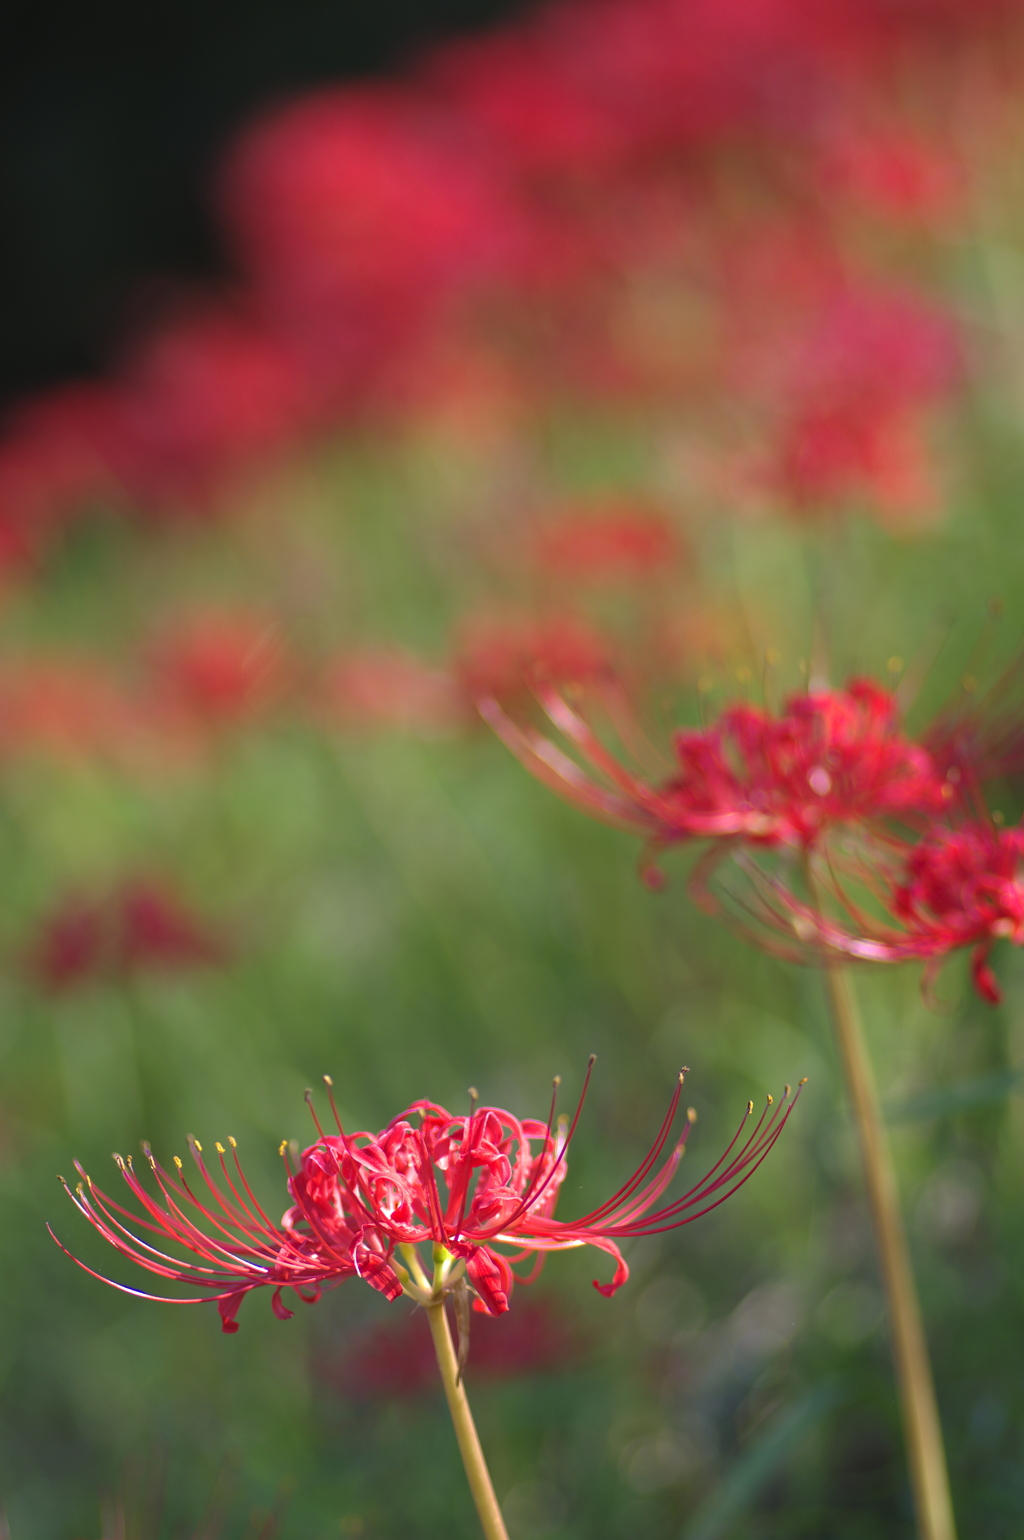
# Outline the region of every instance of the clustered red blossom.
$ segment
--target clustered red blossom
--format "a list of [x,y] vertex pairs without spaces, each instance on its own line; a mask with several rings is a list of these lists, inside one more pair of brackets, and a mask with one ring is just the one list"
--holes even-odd
[[679,731],[674,742],[680,773],[663,787],[666,823],[686,836],[739,835],[751,840],[810,847],[830,826],[901,814],[932,813],[943,809],[947,788],[939,781],[927,751],[907,741],[899,730],[896,705],[890,693],[868,679],[854,679],[844,690],[816,691],[789,698],[780,716],[744,704],[726,709],[715,726],[701,731]]
[[[1001,995],[988,959],[999,938],[1024,944],[1024,827],[1004,828],[984,804],[984,783],[1021,768],[1018,741],[1002,717],[990,733],[978,721],[941,719],[919,742],[905,734],[894,694],[868,678],[853,679],[842,689],[814,689],[788,698],[779,714],[747,704],[729,706],[705,727],[676,731],[671,756],[649,768],[636,761],[650,746],[619,684],[609,672],[596,689],[576,691],[573,704],[553,682],[538,683],[533,691],[557,737],[537,727],[516,697],[481,692],[478,708],[500,737],[537,777],[591,815],[645,836],[644,879],[654,888],[665,881],[654,859],[662,849],[685,842],[708,842],[690,886],[701,905],[730,918],[772,951],[805,961],[837,955],[875,961],[923,960],[930,974],[953,950],[972,947],[972,976],[979,993],[994,1004]],[[594,725],[601,719],[621,737],[617,751],[609,747]]]
[[77,893],[66,897],[38,923],[24,960],[28,974],[50,992],[63,992],[95,980],[124,980],[149,971],[164,972],[221,964],[228,954],[224,941],[199,919],[167,883],[139,876],[120,880],[111,890],[97,894]]
[[565,507],[545,519],[535,538],[536,565],[562,582],[608,584],[642,580],[670,567],[678,553],[679,537],[670,520],[653,508],[624,499]]
[[[416,1102],[378,1133],[322,1133],[291,1168],[284,1145],[291,1203],[279,1225],[272,1222],[252,1194],[231,1139],[231,1155],[217,1143],[218,1181],[196,1140],[189,1144],[201,1181],[194,1191],[178,1158],[171,1173],[143,1146],[157,1191],[152,1194],[129,1159],[115,1158],[141,1213],[134,1213],[99,1189],[85,1173],[72,1197],[80,1211],[117,1250],[147,1271],[193,1292],[170,1302],[216,1301],[225,1331],[235,1332],[240,1304],[254,1288],[271,1287],[274,1315],[286,1320],[292,1313],[282,1296],[286,1287],[308,1303],[319,1299],[322,1289],[356,1276],[391,1300],[410,1292],[410,1252],[424,1245],[443,1248],[469,1281],[476,1309],[497,1317],[508,1310],[518,1262],[533,1262],[524,1282],[535,1276],[547,1253],[590,1245],[612,1256],[613,1279],[594,1285],[605,1297],[613,1294],[630,1276],[619,1242],[688,1224],[722,1202],[749,1178],[777,1140],[794,1104],[789,1095],[768,1105],[742,1143],[743,1124],[712,1170],[682,1197],[655,1208],[676,1171],[694,1115],[688,1114],[681,1134],[671,1143],[683,1075],[646,1159],[611,1198],[577,1221],[557,1220],[554,1212],[583,1098],[568,1129],[554,1122],[554,1104],[547,1123],[484,1106],[460,1117],[429,1101]],[[180,1261],[162,1249],[170,1243],[194,1260]],[[139,1289],[114,1282],[124,1293],[141,1294]],[[138,1227],[160,1247],[134,1233]]]
[[979,993],[995,1004],[1001,995],[987,959],[993,941],[1003,936],[1017,944],[1024,942],[1024,828],[1004,829],[981,820],[956,828],[933,828],[907,856],[903,878],[893,895],[893,911],[914,935],[936,937],[941,947],[973,945],[973,974]]
[[[879,277],[847,233],[851,214],[906,233],[944,232],[970,203],[971,177],[956,130],[958,98],[947,60],[963,54],[996,101],[1016,88],[999,46],[1014,18],[1005,0],[897,8],[837,0],[824,13],[802,0],[763,0],[754,6],[699,0],[556,0],[481,37],[448,42],[394,81],[325,87],[263,113],[230,146],[216,180],[216,204],[238,278],[230,292],[181,294],[133,337],[104,380],[67,384],[17,406],[0,441],[0,571],[31,566],[82,508],[102,502],[159,514],[210,509],[240,481],[322,433],[381,411],[432,412],[448,388],[464,398],[486,376],[507,404],[568,391],[677,402],[699,393],[714,403],[744,407],[744,443],[760,441],[753,479],[798,510],[865,498],[891,520],[932,516],[939,494],[926,454],[933,417],[958,377],[956,326],[938,306]],[[754,196],[733,186],[740,160]],[[894,83],[909,72],[920,87],[901,92]]]
[[72,765],[102,763],[134,776],[158,776],[206,761],[210,752],[241,732],[287,722],[310,723],[327,732],[369,732],[392,729],[429,737],[469,730],[478,724],[474,701],[481,692],[527,690],[540,678],[564,684],[598,677],[610,667],[615,645],[592,622],[569,611],[484,613],[463,623],[446,656],[434,661],[389,643],[302,652],[273,612],[229,606],[207,606],[170,615],[116,662],[79,653],[29,654],[0,664],[0,763],[41,757]]

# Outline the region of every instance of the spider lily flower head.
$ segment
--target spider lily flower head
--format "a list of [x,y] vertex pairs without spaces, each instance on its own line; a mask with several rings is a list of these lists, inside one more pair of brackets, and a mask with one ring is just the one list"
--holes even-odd
[[510,615],[505,617],[485,616],[466,625],[457,645],[455,671],[470,700],[493,697],[504,700],[522,699],[542,682],[558,685],[595,682],[610,671],[610,643],[588,622],[570,614],[544,616]]
[[205,726],[244,723],[265,714],[280,702],[289,684],[290,662],[275,617],[239,609],[205,609],[180,616],[165,627],[149,649],[147,658],[156,688],[171,709],[179,713],[185,721]]
[[[916,844],[897,843],[864,852],[859,867],[833,861],[830,874],[834,916],[799,912],[781,883],[774,883],[776,918],[787,924],[786,908],[796,928],[810,935],[829,953],[885,962],[919,959],[926,963],[926,986],[953,951],[971,947],[971,976],[977,992],[992,1005],[999,1002],[1002,994],[989,960],[993,946],[1000,938],[1024,945],[1024,827],[1002,828],[990,818],[978,817],[955,825],[933,824]],[[878,904],[871,913],[854,896],[870,883],[885,915],[877,919]]]
[[[723,1155],[694,1187],[668,1204],[658,1204],[678,1167],[695,1114],[691,1110],[673,1138],[683,1081],[682,1072],[661,1127],[642,1163],[610,1199],[575,1221],[558,1220],[553,1215],[594,1060],[571,1122],[555,1121],[555,1095],[547,1121],[522,1120],[499,1108],[473,1106],[467,1115],[454,1115],[430,1101],[415,1102],[378,1133],[345,1133],[334,1109],[338,1133],[324,1133],[293,1162],[282,1143],[292,1204],[276,1225],[257,1200],[241,1168],[234,1139],[209,1162],[195,1139],[189,1143],[199,1180],[189,1178],[179,1157],[169,1171],[144,1147],[151,1180],[143,1181],[131,1159],[114,1157],[137,1208],[130,1209],[98,1188],[83,1170],[71,1199],[109,1244],[142,1268],[186,1290],[181,1296],[155,1295],[104,1277],[74,1257],[85,1270],[129,1294],[172,1302],[216,1301],[225,1331],[234,1333],[241,1301],[253,1288],[272,1288],[272,1311],[283,1320],[294,1314],[282,1297],[286,1287],[311,1304],[328,1288],[356,1275],[391,1301],[403,1294],[425,1304],[465,1279],[475,1294],[475,1308],[497,1316],[508,1310],[518,1262],[532,1263],[524,1283],[535,1277],[548,1253],[590,1245],[612,1256],[613,1279],[594,1286],[609,1297],[629,1278],[619,1242],[676,1228],[720,1205],[748,1179],[776,1142],[795,1102],[788,1089],[779,1104],[771,1099],[744,1139],[753,1104]],[[434,1285],[429,1285],[418,1248],[428,1246],[435,1261]]]
[[1024,945],[1024,825],[1006,829],[986,816],[955,823],[932,822],[918,839],[894,837],[883,832],[858,830],[826,851],[811,851],[802,871],[791,862],[769,864],[762,852],[746,848],[726,862],[726,850],[711,848],[691,878],[691,895],[706,912],[726,920],[769,952],[795,962],[822,963],[832,958],[877,963],[923,962],[925,998],[930,998],[936,975],[953,952],[971,947],[971,976],[977,992],[990,1003],[999,1003],[1002,994],[988,958],[1000,938]]
[[[926,750],[902,735],[894,696],[870,679],[853,679],[841,690],[815,690],[788,698],[780,715],[748,704],[731,705],[709,726],[674,733],[674,766],[662,757],[657,777],[635,772],[628,761],[651,756],[643,735],[615,681],[607,680],[603,698],[624,746],[621,760],[606,747],[585,715],[549,684],[538,684],[535,692],[553,726],[577,753],[573,758],[554,740],[515,720],[494,695],[479,698],[482,715],[537,777],[594,816],[646,835],[653,851],[685,840],[706,839],[809,850],[837,825],[934,814],[946,806],[952,794]],[[660,886],[660,876],[648,861],[644,877]]]
[[171,971],[224,963],[228,952],[223,940],[187,907],[179,895],[166,883],[138,876],[124,879],[110,893],[95,895],[68,894],[42,921],[25,955],[27,971],[45,988],[56,993],[99,979],[126,979],[147,971]]
[[893,908],[913,936],[932,941],[939,957],[963,946],[973,946],[972,977],[979,994],[992,1003],[998,1003],[1002,995],[987,958],[996,939],[1005,938],[1018,945],[1024,943],[1024,827],[1002,828],[989,821],[977,820],[954,829],[938,826],[909,852],[903,879],[893,892]]
[[579,583],[620,584],[640,581],[671,566],[679,552],[679,541],[667,517],[638,500],[622,500],[566,508],[540,526],[534,541],[535,562],[540,570],[560,580]]

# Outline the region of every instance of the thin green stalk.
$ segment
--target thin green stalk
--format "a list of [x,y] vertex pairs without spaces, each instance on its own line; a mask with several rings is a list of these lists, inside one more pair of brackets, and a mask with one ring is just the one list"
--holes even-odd
[[416,1301],[426,1312],[448,1406],[470,1489],[486,1540],[509,1540],[473,1420],[447,1320],[445,1300],[455,1285],[464,1289],[465,1262],[457,1259],[440,1243],[433,1247],[434,1277],[429,1278],[421,1262],[416,1246],[404,1243],[399,1249],[405,1265],[395,1263],[406,1296]]
[[476,1430],[463,1383],[459,1375],[456,1356],[449,1329],[443,1297],[425,1305],[446,1397],[467,1478],[486,1540],[508,1540],[508,1536]]
[[843,965],[826,959],[824,966],[830,1009],[857,1131],[886,1299],[907,1452],[919,1533],[923,1540],[956,1540],[955,1523],[936,1397],[918,1297],[915,1288],[893,1164],[860,1017],[850,979]]

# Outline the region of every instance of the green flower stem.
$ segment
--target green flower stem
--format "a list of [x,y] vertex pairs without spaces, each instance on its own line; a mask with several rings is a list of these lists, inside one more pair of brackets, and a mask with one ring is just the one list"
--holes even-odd
[[831,1014],[858,1136],[887,1306],[911,1480],[921,1540],[957,1540],[942,1434],[921,1312],[913,1278],[905,1230],[900,1209],[896,1177],[857,1004],[849,976],[843,966],[826,959],[824,967]]
[[433,1339],[435,1351],[449,1409],[472,1496],[479,1516],[485,1540],[509,1540],[476,1430],[463,1383],[459,1376],[458,1365],[445,1310],[443,1285],[448,1275],[450,1259],[436,1258],[435,1283],[432,1295],[424,1304]]

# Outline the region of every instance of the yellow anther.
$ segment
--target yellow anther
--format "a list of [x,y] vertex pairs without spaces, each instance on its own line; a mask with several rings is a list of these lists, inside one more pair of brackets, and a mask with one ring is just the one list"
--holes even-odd
[[333,1088],[333,1078],[328,1074],[324,1074],[323,1077],[324,1082],[329,1088]]
[[179,1171],[183,1169],[183,1163],[181,1158],[176,1155],[173,1158],[173,1160],[175,1165]]
[[687,1108],[686,1116],[688,1121],[691,1125],[697,1121],[697,1111],[693,1106]]
[[203,1153],[203,1148],[200,1142],[193,1137],[191,1143],[194,1150],[201,1154]]
[[283,1157],[288,1146],[288,1139],[283,1139],[280,1144],[279,1149],[279,1156]]
[[237,1143],[236,1139],[232,1136],[228,1136],[228,1141],[232,1149],[237,1149]]
[[791,1093],[792,1089],[791,1085],[787,1083],[784,1087],[784,1097],[788,1097]]
[[752,1100],[748,1100],[747,1109],[747,1114],[749,1115],[753,1113],[754,1104]]
[[804,1077],[798,1082],[798,1086],[802,1086],[808,1083],[808,1077]]
[[774,1099],[770,1093],[768,1093],[767,1098],[767,1102],[768,1106],[774,1105],[773,1104]]
[[225,1148],[218,1140],[215,1144],[215,1147],[218,1154],[223,1155],[227,1152]]

